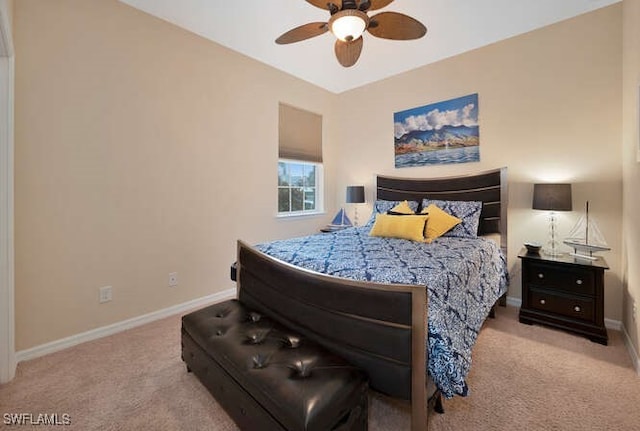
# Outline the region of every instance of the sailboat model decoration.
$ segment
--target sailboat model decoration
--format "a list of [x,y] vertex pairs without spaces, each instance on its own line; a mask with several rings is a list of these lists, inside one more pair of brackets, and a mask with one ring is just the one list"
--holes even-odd
[[335,232],[353,226],[351,221],[348,217],[344,209],[341,208],[332,221],[326,227],[320,228],[321,232]]
[[605,251],[611,250],[606,242],[594,219],[589,217],[589,203],[587,200],[585,215],[581,216],[577,223],[569,233],[567,238],[562,242],[575,250],[571,255],[581,258],[592,260],[598,259],[594,256],[592,252]]
[[353,226],[351,221],[348,217],[344,209],[341,208],[332,221],[329,225],[329,226],[334,227],[340,227],[344,228]]

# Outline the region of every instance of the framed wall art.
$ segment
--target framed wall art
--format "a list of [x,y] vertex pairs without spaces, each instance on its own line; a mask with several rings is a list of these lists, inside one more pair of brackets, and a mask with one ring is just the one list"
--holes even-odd
[[480,147],[478,116],[478,93],[394,113],[394,138],[395,168],[455,163],[479,162],[480,158],[479,145]]

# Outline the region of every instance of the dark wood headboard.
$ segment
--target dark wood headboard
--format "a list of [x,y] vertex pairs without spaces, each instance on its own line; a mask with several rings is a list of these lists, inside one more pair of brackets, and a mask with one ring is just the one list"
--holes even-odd
[[507,181],[507,167],[463,176],[431,178],[406,178],[383,176],[377,176],[376,196],[379,200],[413,200],[421,203],[423,198],[446,200],[473,201],[483,201],[479,230],[480,235],[495,233],[500,233],[501,247],[506,256],[507,248],[507,210],[508,204]]

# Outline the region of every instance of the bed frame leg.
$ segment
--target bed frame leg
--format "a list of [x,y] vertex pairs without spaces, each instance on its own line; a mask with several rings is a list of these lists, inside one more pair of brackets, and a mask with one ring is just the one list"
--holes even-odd
[[488,317],[493,318],[495,318],[497,306],[502,306],[506,307],[506,293],[505,293],[494,303],[490,310]]
[[432,407],[435,412],[436,412],[440,414],[444,414],[444,410],[443,406],[442,397],[440,390],[436,390],[431,396],[428,401],[428,407],[429,411]]
[[444,414],[445,412],[443,406],[441,393],[438,391],[436,395],[436,398],[434,407],[434,411],[435,411],[440,414]]
[[507,306],[507,295],[505,292],[499,299],[499,305],[505,307]]

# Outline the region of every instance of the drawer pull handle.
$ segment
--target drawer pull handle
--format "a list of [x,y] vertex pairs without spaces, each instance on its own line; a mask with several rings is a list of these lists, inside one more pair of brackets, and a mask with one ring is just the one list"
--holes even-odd
[[545,299],[541,299],[539,300],[540,304],[544,305],[546,304],[546,300]]
[[538,277],[539,279],[543,279],[544,278],[544,274],[542,273],[538,273]]
[[581,279],[577,279],[576,282],[576,284],[581,285],[583,284],[583,280]]
[[575,312],[579,312],[581,311],[581,307],[576,305],[575,307],[574,305],[574,310]]

